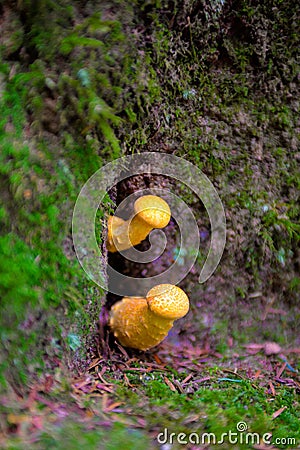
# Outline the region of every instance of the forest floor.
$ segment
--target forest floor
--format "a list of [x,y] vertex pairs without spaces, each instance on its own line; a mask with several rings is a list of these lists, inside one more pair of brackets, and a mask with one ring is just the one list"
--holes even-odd
[[[300,441],[299,421],[300,363],[299,308],[300,266],[299,81],[297,21],[299,7],[288,1],[247,2],[133,1],[70,2],[62,0],[55,5],[49,2],[0,3],[1,18],[0,105],[1,254],[0,267],[1,306],[0,331],[2,346],[0,356],[0,447],[6,449],[155,449],[256,449],[297,448]],[[198,276],[209,247],[210,225],[208,216],[200,200],[185,189],[177,193],[194,212],[202,239],[197,261],[180,285],[191,298],[190,314],[179,321],[164,342],[151,351],[143,352],[123,348],[108,333],[104,317],[115,298],[87,279],[76,258],[72,242],[72,217],[75,201],[84,183],[100,168],[119,157],[146,152],[165,153],[186,159],[204,172],[216,188],[226,211],[227,239],[224,254],[214,275],[205,284],[198,284]],[[139,188],[166,188],[164,178],[146,175],[118,184],[107,202],[99,208],[96,226],[105,264],[107,257],[104,241],[107,215],[126,197]],[[159,274],[178,254],[176,231],[173,221],[165,230],[168,242],[166,251],[156,263],[143,266],[143,277]],[[138,276],[142,268],[116,254],[114,262],[122,273]]]

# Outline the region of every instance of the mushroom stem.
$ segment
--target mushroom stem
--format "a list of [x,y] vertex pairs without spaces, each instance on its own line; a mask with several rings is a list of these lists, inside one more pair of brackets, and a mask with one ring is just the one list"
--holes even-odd
[[175,320],[185,316],[189,309],[189,300],[185,293],[179,287],[167,284],[156,286],[149,291],[146,298],[136,297],[125,297],[120,301],[114,304],[111,310],[109,325],[118,341],[126,347],[135,348],[141,350],[147,350],[159,344],[165,338],[172,327]]
[[136,200],[134,205],[135,215],[126,221],[116,216],[110,216],[108,220],[108,229],[107,248],[109,252],[115,252],[128,249],[133,246],[137,245],[145,239],[154,228],[164,228],[169,222],[171,215],[170,209],[167,203],[158,196],[148,195]]

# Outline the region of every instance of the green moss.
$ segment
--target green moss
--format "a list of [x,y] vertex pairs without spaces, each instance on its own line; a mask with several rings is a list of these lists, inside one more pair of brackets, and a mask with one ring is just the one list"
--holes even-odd
[[[246,422],[248,432],[263,434],[271,432],[274,438],[294,437],[296,443],[299,438],[297,406],[292,392],[282,388],[278,391],[275,399],[271,402],[267,399],[263,388],[255,387],[249,382],[238,379],[239,383],[234,383],[230,378],[222,378],[218,369],[212,370],[210,374],[215,380],[209,387],[200,388],[192,394],[186,395],[171,391],[164,381],[162,375],[158,373],[153,373],[149,376],[143,377],[142,381],[137,377],[132,376],[130,382],[135,384],[136,393],[120,390],[118,396],[134,407],[137,414],[143,413],[147,420],[148,427],[154,427],[162,432],[167,427],[169,436],[173,431],[177,435],[181,432],[188,434],[195,432],[201,436],[204,432],[215,433],[217,441],[221,439],[222,433],[236,432],[236,425],[241,421]],[[272,419],[272,414],[284,406],[288,409],[276,419]],[[249,448],[245,442],[236,447],[244,449]],[[230,444],[226,440],[221,448],[230,448]],[[145,392],[143,399],[140,399],[140,388]],[[171,381],[174,381],[173,376],[167,375]],[[176,374],[175,378],[180,379],[181,375]],[[189,421],[185,419],[190,417],[195,419]],[[293,448],[293,442],[287,448]],[[218,377],[219,381],[214,378]]]

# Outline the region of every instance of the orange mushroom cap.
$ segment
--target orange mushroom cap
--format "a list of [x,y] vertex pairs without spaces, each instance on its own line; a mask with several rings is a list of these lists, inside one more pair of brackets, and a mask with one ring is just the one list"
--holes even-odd
[[139,217],[141,219],[153,228],[164,228],[169,223],[171,216],[171,212],[168,204],[161,198],[157,196],[151,195],[146,195],[139,198],[135,201],[134,208],[135,212]]

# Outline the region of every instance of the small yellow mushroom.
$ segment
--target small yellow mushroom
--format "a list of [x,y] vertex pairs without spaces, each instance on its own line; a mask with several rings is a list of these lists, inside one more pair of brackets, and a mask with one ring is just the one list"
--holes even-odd
[[137,245],[145,239],[154,228],[163,228],[169,223],[171,216],[171,212],[169,206],[164,200],[157,196],[151,195],[146,195],[137,199],[134,204],[134,216],[126,221],[116,216],[110,216],[108,220],[108,225],[107,248],[109,252],[115,252],[128,249],[133,246]]
[[172,327],[175,320],[183,317],[188,313],[189,307],[189,299],[182,289],[174,285],[168,284],[162,284],[154,287],[148,292],[146,298],[136,297],[126,297],[114,304],[111,310],[109,324],[114,335],[123,346],[143,350],[147,350],[157,345],[165,338]]

